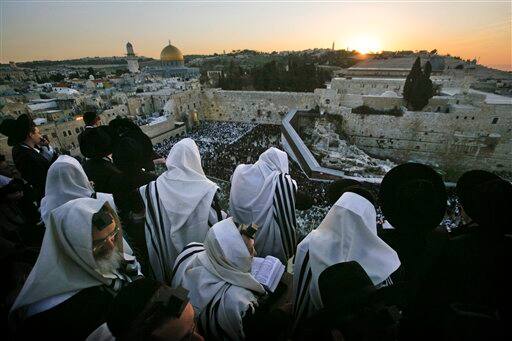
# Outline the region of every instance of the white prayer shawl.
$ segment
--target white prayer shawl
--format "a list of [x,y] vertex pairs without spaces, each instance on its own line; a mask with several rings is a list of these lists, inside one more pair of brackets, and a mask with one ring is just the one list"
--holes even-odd
[[50,167],[48,171],[45,189],[45,195],[42,200],[40,208],[42,219],[46,226],[49,224],[49,219],[51,211],[60,206],[72,200],[79,198],[90,198],[94,193],[97,199],[103,199],[108,201],[110,206],[115,210],[116,208],[112,195],[104,193],[96,193],[82,167],[76,159],[70,156],[64,155],[60,155],[57,159]]
[[170,151],[166,161],[167,171],[161,175],[154,181],[140,188],[139,191],[145,205],[146,213],[145,233],[149,258],[154,277],[158,280],[169,283],[172,275],[173,266],[176,258],[186,245],[192,242],[203,242],[209,227],[209,219],[212,202],[218,186],[206,177],[202,168],[199,151],[194,141],[186,137],[174,145]]
[[[130,282],[131,278],[117,271],[110,274],[101,274],[97,269],[97,265],[93,255],[92,246],[92,216],[105,204],[106,200],[90,198],[80,198],[69,202],[52,211],[50,216],[38,258],[11,310],[11,317],[15,319],[19,318],[23,319],[27,317],[26,312],[29,306],[34,305],[46,307],[42,311],[49,309],[60,303],[48,304],[49,299],[71,292],[76,293],[83,289],[101,285],[106,285],[109,289],[116,291],[120,289],[123,283]],[[138,266],[130,248],[124,240],[120,237],[118,246],[126,261],[132,262]],[[114,211],[110,209],[117,226],[121,226],[118,218]]]
[[352,192],[345,192],[330,210],[317,229],[311,231],[298,246],[294,267],[293,296],[294,315],[295,325],[323,307],[318,286],[318,279],[322,271],[334,264],[350,261],[357,261],[367,273],[374,284],[377,285],[387,280],[390,275],[400,266],[400,261],[396,252],[381,239],[377,236],[376,223],[376,212],[374,206],[366,199]]
[[197,243],[190,243],[177,259],[172,283],[173,287],[180,285],[189,290],[190,301],[195,310],[207,339],[224,340],[240,340],[244,339],[242,320],[247,312],[252,313],[258,304],[257,295],[265,294],[265,290],[251,274],[252,259],[242,238],[232,219],[228,218],[214,225],[208,232],[204,245]]
[[296,242],[296,235],[295,196],[297,188],[296,182],[289,176],[288,158],[286,153],[276,148],[272,147],[260,155],[258,161],[254,164],[242,164],[236,168],[232,178],[230,197],[230,212],[237,223],[246,224],[256,223],[259,227],[255,237],[255,248],[259,257],[270,255],[280,259],[284,264],[295,254]]

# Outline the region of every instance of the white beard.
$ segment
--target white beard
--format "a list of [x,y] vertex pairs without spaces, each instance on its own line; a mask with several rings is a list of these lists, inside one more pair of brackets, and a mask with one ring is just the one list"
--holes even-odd
[[113,274],[121,265],[123,258],[117,247],[109,254],[109,255],[96,260],[97,269],[102,275],[106,275]]

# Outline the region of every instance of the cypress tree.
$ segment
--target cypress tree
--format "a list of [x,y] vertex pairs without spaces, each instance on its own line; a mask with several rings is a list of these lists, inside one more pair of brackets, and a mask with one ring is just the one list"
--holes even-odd
[[430,76],[432,68],[429,62],[426,63],[422,73],[420,60],[419,56],[415,61],[411,70],[406,79],[404,87],[403,95],[409,108],[415,111],[420,111],[427,105],[429,100],[433,95],[433,86]]

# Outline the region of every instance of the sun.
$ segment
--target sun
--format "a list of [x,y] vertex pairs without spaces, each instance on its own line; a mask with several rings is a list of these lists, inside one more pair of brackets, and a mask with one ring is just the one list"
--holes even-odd
[[348,45],[351,50],[356,50],[362,54],[366,54],[372,52],[378,52],[382,49],[379,41],[377,38],[370,36],[359,36],[353,38]]

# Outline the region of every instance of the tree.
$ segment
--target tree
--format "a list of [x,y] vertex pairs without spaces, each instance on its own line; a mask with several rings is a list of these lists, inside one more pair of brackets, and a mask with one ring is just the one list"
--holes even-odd
[[431,78],[430,77],[432,71],[432,67],[430,62],[428,60],[425,64],[423,70],[424,68],[424,73],[427,78]]
[[419,56],[415,61],[407,78],[404,86],[403,95],[408,107],[415,111],[421,111],[428,103],[429,99],[433,97],[434,91],[432,82],[429,77],[430,77],[432,67],[429,62],[426,63],[422,72],[421,68],[421,64]]

